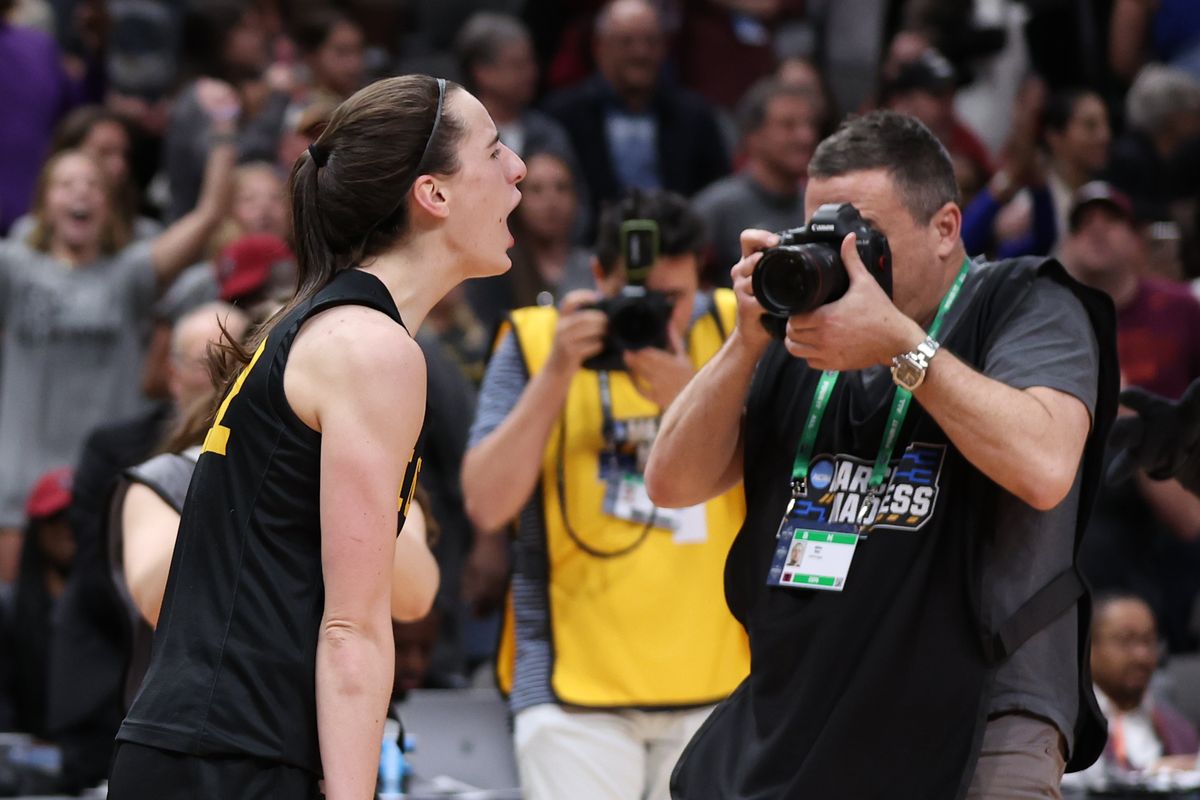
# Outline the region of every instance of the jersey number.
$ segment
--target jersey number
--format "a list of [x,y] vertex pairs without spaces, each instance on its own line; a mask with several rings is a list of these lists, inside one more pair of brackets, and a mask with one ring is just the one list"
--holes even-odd
[[266,343],[265,339],[257,349],[248,365],[241,372],[219,408],[213,425],[208,432],[203,445],[202,452],[211,452],[222,456],[226,455],[226,451],[231,432],[230,428],[224,426],[222,422],[231,402],[240,391],[249,374],[256,364],[265,349]]

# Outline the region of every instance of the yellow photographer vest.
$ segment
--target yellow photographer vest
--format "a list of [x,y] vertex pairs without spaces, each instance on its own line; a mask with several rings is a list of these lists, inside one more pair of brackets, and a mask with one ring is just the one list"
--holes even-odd
[[[569,388],[567,400],[544,450],[540,483],[548,565],[547,596],[552,658],[550,688],[561,703],[589,707],[682,707],[712,703],[725,698],[749,672],[749,648],[744,630],[728,611],[724,595],[723,573],[726,556],[746,513],[741,485],[708,502],[701,512],[708,528],[702,541],[691,542],[669,530],[618,519],[603,512],[605,482],[599,477],[601,453],[605,446],[599,373],[580,369]],[[511,325],[531,378],[543,368],[553,343],[558,314],[553,307],[530,307],[512,312]],[[736,299],[730,290],[714,292],[714,311],[696,320],[687,336],[687,348],[697,370],[716,354],[736,320]],[[637,392],[628,372],[610,372],[612,419],[656,418],[661,409]],[[496,671],[503,692],[511,691],[515,667],[514,614],[509,593]],[[585,548],[604,553],[622,552],[611,558],[590,554]]]

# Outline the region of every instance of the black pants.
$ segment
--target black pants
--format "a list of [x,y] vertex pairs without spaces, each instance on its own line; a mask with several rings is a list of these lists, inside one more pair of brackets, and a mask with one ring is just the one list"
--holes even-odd
[[323,796],[319,790],[316,777],[304,770],[277,762],[238,756],[198,756],[174,752],[127,742],[119,742],[107,791],[109,800],[320,800]]

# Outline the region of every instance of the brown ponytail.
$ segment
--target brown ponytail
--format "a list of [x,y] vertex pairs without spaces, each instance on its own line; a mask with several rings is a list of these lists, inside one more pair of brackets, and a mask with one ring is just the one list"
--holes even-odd
[[[317,141],[295,161],[290,178],[293,232],[298,279],[295,295],[258,331],[246,348],[225,342],[234,357],[233,372],[249,361],[249,357],[278,320],[325,288],[337,273],[365,262],[390,248],[409,231],[408,194],[419,174],[454,174],[459,168],[457,148],[465,131],[462,123],[445,107],[438,122],[439,81],[426,75],[407,75],[380,80],[362,89],[338,106]],[[446,82],[445,105],[459,85]],[[222,375],[225,386],[233,375]]]

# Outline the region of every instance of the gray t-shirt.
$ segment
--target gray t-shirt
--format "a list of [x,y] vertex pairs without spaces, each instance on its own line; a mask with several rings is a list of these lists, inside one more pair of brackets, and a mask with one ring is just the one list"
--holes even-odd
[[[1087,312],[1067,287],[1043,277],[1016,310],[989,352],[982,367],[986,375],[1015,388],[1047,387],[1078,398],[1093,416],[1098,391],[1099,346]],[[1050,511],[1040,512],[1008,493],[1001,494],[993,530],[982,551],[984,569],[983,580],[984,614],[990,625],[998,626],[1043,586],[1072,564],[1081,475],[1079,470],[1067,499]],[[990,712],[1023,710],[1053,721],[1073,747],[1073,729],[1078,710],[1077,611],[1073,608],[1023,644],[997,672]]]
[[140,242],[84,267],[73,268],[20,242],[0,242],[0,324],[4,331],[0,376],[0,526],[21,526],[24,522],[24,501],[34,481],[47,470],[76,463],[84,439],[98,425],[136,413],[144,402],[140,387],[146,340],[157,285],[151,257],[151,242]]
[[712,249],[713,258],[717,267],[715,274],[719,276],[723,285],[729,285],[728,271],[740,258],[740,233],[747,228],[759,228],[774,232],[802,225],[805,220],[803,192],[799,190],[793,195],[778,195],[764,189],[743,172],[720,179],[699,192],[692,200],[692,207],[705,221]]
[[[1067,287],[1043,276],[1004,321],[983,362],[982,373],[1017,390],[1038,386],[1054,389],[1078,398],[1094,414],[1098,384],[1099,347],[1086,310]],[[997,627],[1043,586],[1072,564],[1080,481],[1079,473],[1066,500],[1050,511],[1040,512],[1007,492],[1001,491],[996,513],[988,528],[965,533],[983,536],[983,613],[988,624]],[[1073,609],[1027,640],[997,671],[988,712],[1025,711],[1053,722],[1073,747],[1073,729],[1078,710],[1077,612]],[[959,299],[947,315],[940,338],[946,340],[969,304],[988,265],[975,262]],[[882,367],[862,372],[864,382],[891,383],[890,371]]]

